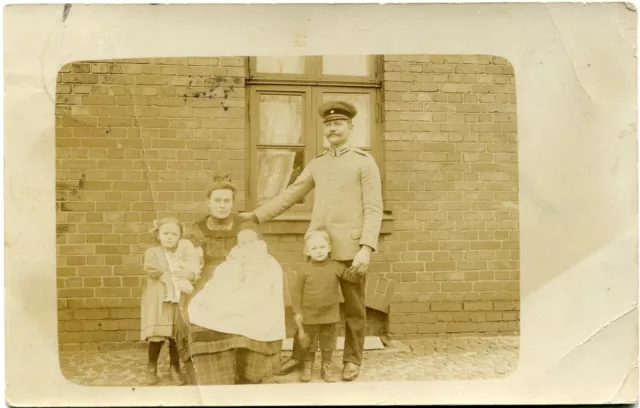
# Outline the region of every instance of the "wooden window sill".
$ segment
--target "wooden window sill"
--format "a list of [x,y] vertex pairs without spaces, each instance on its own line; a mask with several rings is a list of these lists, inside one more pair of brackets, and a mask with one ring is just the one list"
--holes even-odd
[[[260,232],[267,235],[298,234],[302,235],[307,231],[311,217],[311,212],[305,211],[287,211],[274,219],[260,226]],[[394,218],[390,212],[384,212],[380,235],[384,235],[392,233],[394,229],[393,226]]]

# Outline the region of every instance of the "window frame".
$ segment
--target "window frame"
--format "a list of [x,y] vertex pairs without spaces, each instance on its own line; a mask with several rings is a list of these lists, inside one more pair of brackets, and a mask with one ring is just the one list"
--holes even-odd
[[378,55],[369,55],[370,76],[326,75],[322,74],[323,64],[322,56],[303,56],[304,65],[304,69],[303,73],[288,73],[284,74],[276,73],[262,73],[257,71],[257,57],[248,57],[247,86],[262,84],[278,84],[283,85],[289,83],[303,85],[335,85],[340,86],[344,85],[366,87],[381,88],[382,78],[382,58]]
[[[304,111],[307,116],[303,116],[304,148],[304,167],[308,166],[311,160],[323,152],[323,126],[316,110],[322,101],[322,93],[366,93],[371,95],[370,132],[370,152],[379,168],[384,189],[383,152],[382,136],[383,132],[381,109],[382,109],[381,72],[382,56],[370,54],[370,76],[365,77],[322,75],[322,56],[304,56],[305,73],[299,74],[256,73],[256,57],[247,57],[247,115],[246,119],[248,160],[246,162],[247,181],[246,186],[246,201],[251,208],[256,208],[257,203],[258,163],[258,150],[280,147],[288,148],[285,145],[271,145],[267,147],[259,143],[260,127],[259,95],[264,93],[277,95],[302,93],[308,96],[305,100],[306,105]],[[311,214],[315,189],[305,197],[303,204],[296,204],[278,218],[287,219],[287,212],[295,218],[303,214]],[[315,141],[311,140],[310,135],[315,135]]]
[[249,57],[248,69],[248,76],[249,80],[264,80],[268,82],[273,82],[274,79],[276,83],[280,81],[302,81],[317,77],[315,70],[317,69],[317,63],[307,57],[302,57],[303,61],[303,73],[288,73],[284,74],[278,73],[262,73],[257,71],[257,57]]
[[[380,60],[374,55],[370,55],[368,59],[369,70],[370,74],[366,76],[330,75],[323,74],[323,56],[316,58],[314,72],[317,72],[317,77],[318,81],[323,82],[348,83],[365,85],[367,84],[376,85],[380,82],[379,73],[380,71],[378,61]],[[339,55],[331,55],[334,56],[341,56]]]
[[[253,209],[257,205],[258,199],[257,194],[258,192],[257,183],[259,179],[258,174],[258,151],[263,150],[289,149],[293,150],[297,148],[304,152],[304,165],[306,166],[310,161],[310,157],[315,157],[315,147],[310,143],[306,135],[313,131],[311,116],[312,114],[312,97],[310,87],[298,86],[259,85],[251,87],[249,91],[250,98],[249,109],[249,148],[250,156],[248,161],[250,170],[249,175],[249,182],[247,185],[249,192],[249,203]],[[304,143],[295,145],[279,144],[271,144],[269,145],[260,143],[260,104],[259,97],[264,94],[269,95],[303,95],[303,103],[302,128]],[[296,204],[288,211],[307,211],[311,209],[312,205],[312,196],[308,195],[304,199],[304,203]]]

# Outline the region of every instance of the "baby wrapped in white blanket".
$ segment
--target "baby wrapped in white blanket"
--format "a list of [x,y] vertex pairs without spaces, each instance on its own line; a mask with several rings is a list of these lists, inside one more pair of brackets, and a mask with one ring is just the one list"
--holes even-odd
[[272,341],[281,340],[286,337],[285,328],[283,282],[283,272],[281,266],[268,252],[265,241],[258,240],[255,230],[244,229],[238,235],[238,243],[230,252],[226,260],[214,270],[213,277],[189,304],[188,310],[190,321],[194,324],[209,329],[225,333],[242,335],[257,341]]

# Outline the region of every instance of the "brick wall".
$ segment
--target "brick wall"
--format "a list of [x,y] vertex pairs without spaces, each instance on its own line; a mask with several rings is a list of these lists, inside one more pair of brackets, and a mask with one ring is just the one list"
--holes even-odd
[[[56,113],[57,221],[59,341],[66,348],[112,348],[138,339],[142,252],[153,241],[148,233],[153,218],[173,214],[188,223],[205,214],[204,193],[213,173],[229,173],[239,188],[237,208],[245,208],[245,58],[178,58],[74,63],[61,68],[58,80]],[[399,282],[391,314],[391,332],[397,336],[511,332],[518,331],[518,257],[515,99],[512,70],[503,59],[486,57],[385,57],[384,92],[385,208],[394,211],[393,231],[381,238],[381,252],[373,254],[372,272],[393,278]],[[303,260],[301,234],[308,224],[293,221],[273,223],[265,227],[267,241],[288,274]],[[379,330],[383,316],[372,312],[370,334]]]
[[391,314],[391,332],[399,335],[479,332],[485,334],[519,331],[519,253],[517,152],[515,79],[512,67],[502,58],[486,56],[386,56],[384,60],[385,203],[395,216],[395,232],[384,240],[384,261],[375,269],[400,282]]
[[74,344],[102,342],[113,343],[139,339],[139,310],[141,290],[141,264],[143,251],[152,241],[149,231],[152,219],[167,215],[175,215],[188,223],[206,211],[205,192],[213,174],[224,170],[237,182],[240,209],[244,206],[245,142],[245,58],[190,58],[186,59],[149,60],[73,63],[62,68],[58,78],[56,116],[58,268],[57,272],[60,344]]

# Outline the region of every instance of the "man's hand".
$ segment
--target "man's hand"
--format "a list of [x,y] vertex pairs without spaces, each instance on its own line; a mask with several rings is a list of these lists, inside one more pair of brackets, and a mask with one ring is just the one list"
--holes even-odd
[[248,221],[257,223],[259,221],[253,212],[242,212],[237,215],[244,221]]
[[303,322],[303,319],[302,314],[298,313],[294,314],[294,322],[295,322],[297,326],[301,326]]
[[354,258],[354,259],[350,268],[350,272],[354,272],[362,276],[368,269],[370,262],[370,256],[372,249],[364,244]]

